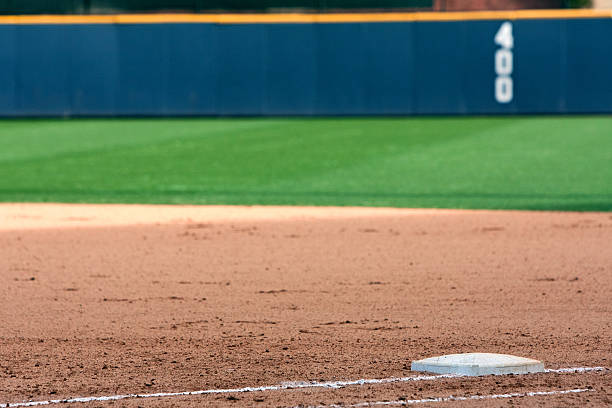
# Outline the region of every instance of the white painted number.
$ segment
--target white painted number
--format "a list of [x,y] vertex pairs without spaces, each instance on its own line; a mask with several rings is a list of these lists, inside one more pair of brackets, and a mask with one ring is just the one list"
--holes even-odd
[[511,77],[505,76],[501,76],[496,78],[495,85],[495,94],[497,102],[502,103],[508,103],[512,101],[513,97],[513,82]]
[[495,55],[495,70],[497,75],[511,75],[513,68],[513,55],[511,51],[507,49],[498,49]]
[[504,48],[510,49],[513,48],[514,43],[513,39],[512,28],[512,22],[504,22],[500,27],[495,37],[495,43],[499,45]]
[[512,49],[514,45],[514,41],[512,31],[512,22],[503,22],[496,34],[494,39],[495,43],[502,47],[495,52],[495,71],[497,76],[495,82],[495,98],[498,103],[508,103],[512,101],[513,97],[513,81],[511,76],[513,71],[513,54]]

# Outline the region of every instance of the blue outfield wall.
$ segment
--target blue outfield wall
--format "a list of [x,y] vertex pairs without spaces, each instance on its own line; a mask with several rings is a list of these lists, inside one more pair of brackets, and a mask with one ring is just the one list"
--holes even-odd
[[191,115],[354,115],[560,113],[612,113],[612,18],[571,19],[516,20],[512,22],[512,79],[512,100],[501,104],[495,98],[495,54],[501,46],[493,41],[504,20],[435,22],[276,24],[212,24],[208,23],[0,25],[0,116]]

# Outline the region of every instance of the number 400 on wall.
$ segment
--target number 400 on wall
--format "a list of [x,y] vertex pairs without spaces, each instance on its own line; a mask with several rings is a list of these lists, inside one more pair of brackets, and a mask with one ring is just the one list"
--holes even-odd
[[501,47],[495,51],[495,70],[496,74],[495,85],[495,98],[498,103],[508,103],[512,101],[513,97],[513,81],[512,77],[513,69],[513,50],[514,41],[512,31],[512,22],[503,22],[497,32],[494,39],[495,43]]

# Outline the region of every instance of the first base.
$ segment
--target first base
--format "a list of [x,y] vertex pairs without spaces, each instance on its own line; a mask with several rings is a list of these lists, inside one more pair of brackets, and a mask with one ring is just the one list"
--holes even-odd
[[511,355],[488,353],[466,353],[462,354],[452,354],[428,358],[412,362],[411,367],[411,371],[424,371],[441,374],[451,374],[471,376],[514,374],[520,374],[535,373],[544,371],[544,364],[536,360]]

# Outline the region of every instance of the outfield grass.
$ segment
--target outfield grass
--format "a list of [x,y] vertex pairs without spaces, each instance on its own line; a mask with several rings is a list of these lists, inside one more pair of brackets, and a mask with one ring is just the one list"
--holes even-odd
[[612,211],[612,117],[553,117],[443,118],[424,118],[269,119],[98,119],[76,120],[5,120],[0,122],[0,202],[45,202],[233,204],[339,205],[416,207]]

